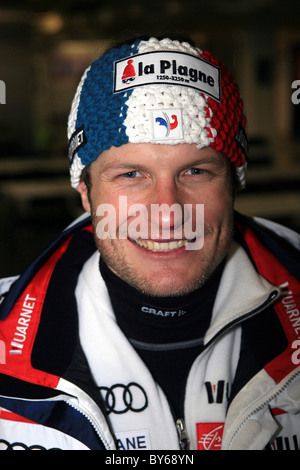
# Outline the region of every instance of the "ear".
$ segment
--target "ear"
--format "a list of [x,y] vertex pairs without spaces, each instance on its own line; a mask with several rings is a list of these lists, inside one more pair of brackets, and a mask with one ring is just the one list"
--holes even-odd
[[82,179],[77,189],[80,194],[83,208],[88,212],[91,212],[91,209],[88,196],[88,190],[86,185]]

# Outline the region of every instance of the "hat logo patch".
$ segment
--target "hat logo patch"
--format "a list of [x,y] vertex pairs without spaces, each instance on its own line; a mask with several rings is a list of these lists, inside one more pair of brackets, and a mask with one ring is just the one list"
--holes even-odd
[[199,57],[184,53],[171,51],[156,51],[154,52],[144,53],[122,59],[114,62],[114,93],[123,92],[131,88],[158,84],[182,86],[191,88],[207,94],[217,101],[221,100],[220,73],[219,67],[204,60]]
[[176,139],[180,140],[183,139],[183,131],[181,109],[170,109],[168,110],[152,110],[152,119],[153,135],[153,139],[158,140]]

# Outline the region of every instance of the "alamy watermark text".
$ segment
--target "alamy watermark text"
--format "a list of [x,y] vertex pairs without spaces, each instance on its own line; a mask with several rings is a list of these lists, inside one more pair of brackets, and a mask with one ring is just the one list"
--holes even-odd
[[4,81],[0,80],[0,104],[6,104],[6,86]]
[[133,204],[128,206],[126,196],[120,196],[119,200],[119,204],[117,208],[111,204],[102,204],[97,207],[96,214],[100,219],[96,226],[96,233],[99,239],[125,239],[129,238],[135,240],[139,239],[146,240],[177,240],[184,239],[190,242],[185,248],[191,250],[202,249],[204,238],[204,204],[184,204],[183,206],[177,203],[170,206],[167,204],[151,204],[149,208],[143,204]]
[[296,80],[292,82],[291,88],[294,89],[296,90],[292,93],[291,98],[293,104],[298,105],[300,102],[300,80]]

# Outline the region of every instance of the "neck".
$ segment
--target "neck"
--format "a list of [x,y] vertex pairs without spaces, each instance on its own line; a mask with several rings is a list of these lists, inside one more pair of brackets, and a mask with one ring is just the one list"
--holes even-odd
[[100,259],[100,272],[106,283],[116,318],[117,322],[128,338],[153,343],[184,341],[203,337],[209,325],[215,298],[224,266],[224,262],[217,268],[205,285],[195,291],[185,295],[174,297],[157,297],[144,294],[128,284],[112,272],[102,259]]

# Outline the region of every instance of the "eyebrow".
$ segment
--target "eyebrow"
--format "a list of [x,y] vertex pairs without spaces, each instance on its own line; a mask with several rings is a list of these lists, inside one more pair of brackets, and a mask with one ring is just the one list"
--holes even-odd
[[[142,164],[138,162],[132,162],[128,162],[108,163],[102,168],[101,172],[113,170],[126,170],[124,169],[147,170],[147,164]],[[179,172],[187,168],[191,168],[198,165],[213,164],[219,166],[223,166],[223,161],[219,159],[215,158],[215,156],[205,156],[202,158],[198,158],[190,162],[184,162],[179,168]]]
[[101,170],[101,172],[104,172],[114,170],[127,170],[131,169],[140,170],[145,170],[146,166],[139,163],[127,162],[120,162],[118,163],[107,163]]
[[187,166],[186,164],[182,165],[182,168],[191,167],[199,165],[208,164],[214,164],[219,166],[219,165],[223,166],[223,160],[215,158],[215,156],[206,156],[200,159],[199,158],[190,162],[188,162]]

